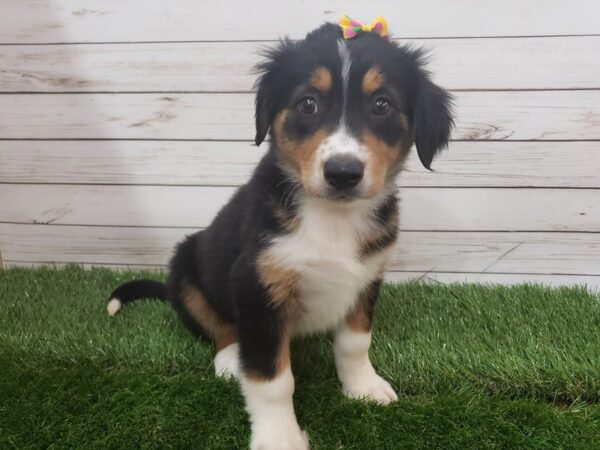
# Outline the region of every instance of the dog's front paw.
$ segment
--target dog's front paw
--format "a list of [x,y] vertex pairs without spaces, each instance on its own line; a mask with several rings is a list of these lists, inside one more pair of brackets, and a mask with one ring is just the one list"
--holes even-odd
[[354,377],[354,379],[343,386],[344,394],[349,397],[355,399],[360,399],[370,401],[374,401],[382,405],[386,405],[398,399],[397,395],[389,383],[373,371],[373,372]]
[[252,450],[309,450],[308,435],[301,430],[297,424],[291,424],[283,425],[274,423],[266,425],[253,427],[250,448]]
[[223,349],[216,354],[214,361],[215,374],[217,377],[228,378],[239,378],[239,346],[237,343],[233,343]]

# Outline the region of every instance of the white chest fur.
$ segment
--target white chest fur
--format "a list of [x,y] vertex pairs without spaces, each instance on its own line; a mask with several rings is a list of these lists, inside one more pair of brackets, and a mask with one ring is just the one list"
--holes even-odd
[[300,207],[301,224],[292,234],[276,238],[269,252],[281,266],[299,274],[298,294],[302,313],[294,328],[294,334],[308,334],[333,328],[341,322],[357,300],[359,294],[377,275],[387,260],[389,252],[385,251],[366,259],[359,258],[361,242],[373,234],[374,226],[372,219],[372,202],[360,202],[350,205],[334,205],[319,199],[310,199]]

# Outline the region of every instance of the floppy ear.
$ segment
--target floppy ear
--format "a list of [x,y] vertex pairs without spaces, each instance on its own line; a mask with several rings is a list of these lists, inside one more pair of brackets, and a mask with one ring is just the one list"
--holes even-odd
[[263,142],[274,119],[272,111],[273,107],[270,103],[269,98],[270,96],[265,85],[264,80],[259,81],[259,88],[256,96],[255,105],[255,124],[256,128],[255,143],[257,147]]
[[282,40],[274,46],[263,50],[261,54],[264,60],[255,67],[255,71],[260,74],[255,84],[257,91],[255,103],[255,120],[256,128],[255,142],[258,147],[265,139],[274,119],[278,109],[282,107],[284,100],[281,96],[282,88],[289,82],[290,73],[284,69],[290,65],[290,61],[294,55],[297,44],[286,38]]
[[414,112],[414,126],[415,142],[419,158],[423,165],[430,170],[430,166],[435,154],[447,146],[451,131],[454,125],[452,113],[452,98],[449,93],[432,82],[428,78],[424,78],[418,90]]

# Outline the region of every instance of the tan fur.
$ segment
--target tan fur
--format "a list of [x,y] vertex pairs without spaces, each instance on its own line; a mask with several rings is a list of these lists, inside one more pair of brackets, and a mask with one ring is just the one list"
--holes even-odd
[[310,84],[318,90],[324,93],[328,92],[331,88],[332,84],[332,77],[330,72],[327,68],[323,67],[318,67],[313,73],[310,80]]
[[405,131],[405,136],[399,145],[396,147],[389,146],[386,142],[378,138],[368,130],[364,131],[362,137],[362,141],[369,150],[367,165],[367,172],[366,178],[370,181],[367,194],[372,197],[382,188],[386,180],[387,175],[403,163],[413,143],[412,131],[408,125],[408,120],[403,113],[400,118]]
[[369,180],[368,195],[373,196],[382,188],[386,180],[387,175],[391,169],[397,162],[400,154],[400,148],[391,147],[386,143],[378,138],[368,130],[363,133],[363,142],[369,150],[367,165],[367,180]]
[[198,323],[207,336],[214,340],[217,352],[231,344],[237,341],[236,333],[233,325],[222,320],[206,300],[203,294],[196,288],[186,284],[183,288],[183,304],[189,313]]
[[287,310],[294,308],[297,301],[297,289],[299,278],[299,274],[293,271],[282,268],[271,256],[267,247],[258,257],[256,263],[257,270],[261,284],[264,286],[269,294],[272,304],[278,307],[283,307]]
[[[371,330],[372,326],[372,321],[369,314],[368,308],[376,305],[369,305],[369,291],[366,289],[359,294],[359,298],[356,304],[346,317],[346,323],[353,331],[360,332],[367,332]],[[384,262],[380,268],[375,279],[383,280],[385,271],[386,271],[387,262]]]
[[276,362],[276,374],[279,374],[290,366],[290,346],[291,340],[289,328],[286,328],[283,333]]
[[288,111],[284,110],[277,115],[274,121],[273,128],[275,136],[275,141],[286,161],[300,176],[304,187],[309,193],[313,194],[310,181],[315,164],[315,159],[316,153],[320,145],[327,137],[327,131],[323,129],[318,130],[308,138],[302,141],[293,141],[286,136],[283,130]]
[[385,81],[383,76],[377,67],[371,67],[365,74],[362,81],[362,89],[364,93],[368,96],[382,87]]
[[[269,294],[271,303],[276,306],[281,313],[281,318],[284,328],[281,339],[280,346],[276,361],[276,374],[278,374],[289,366],[290,356],[289,349],[291,332],[290,328],[293,323],[301,313],[301,308],[298,299],[298,290],[299,274],[293,271],[284,269],[273,259],[267,247],[257,258],[256,265],[260,281]],[[261,380],[260,376],[249,374],[249,376],[255,380]]]
[[369,319],[368,308],[368,298],[366,294],[362,293],[361,294],[358,301],[354,308],[349,312],[346,318],[346,323],[350,329],[356,332],[368,332],[371,328],[371,320]]

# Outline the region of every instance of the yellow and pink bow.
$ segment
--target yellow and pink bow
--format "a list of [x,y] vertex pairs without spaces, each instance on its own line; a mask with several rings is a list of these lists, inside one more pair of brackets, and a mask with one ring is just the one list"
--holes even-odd
[[383,37],[388,37],[388,27],[386,19],[382,16],[377,17],[369,24],[363,24],[348,17],[345,15],[340,18],[339,25],[341,27],[344,39],[350,39],[355,37],[359,34],[366,32],[374,32]]

